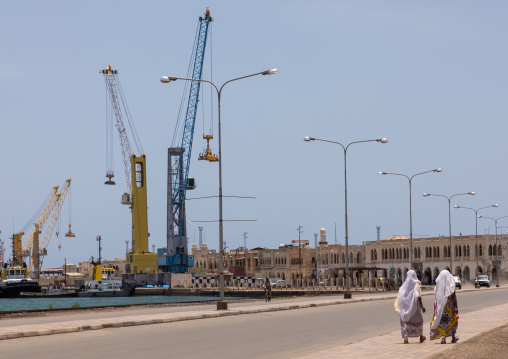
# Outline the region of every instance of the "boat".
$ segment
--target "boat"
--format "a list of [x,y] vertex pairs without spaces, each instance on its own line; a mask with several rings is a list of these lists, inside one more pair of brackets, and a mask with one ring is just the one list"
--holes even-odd
[[28,269],[25,263],[22,265],[12,265],[10,266],[5,263],[1,271],[0,288],[0,298],[14,298],[19,297],[21,292],[26,293],[41,293],[41,287],[38,282],[30,278],[28,274]]
[[124,289],[123,290],[121,277],[115,277],[115,269],[111,266],[103,267],[101,263],[101,249],[100,242],[101,238],[100,236],[96,238],[99,242],[99,260],[96,262],[92,259],[93,270],[92,275],[92,280],[86,282],[84,287],[81,290],[77,292],[78,297],[121,297],[131,295],[132,291]]
[[65,289],[62,285],[56,284],[50,284],[48,288],[43,288],[41,292],[21,292],[18,297],[27,298],[48,298],[48,297],[52,298],[77,297],[76,290],[72,289]]
[[[85,286],[85,289],[77,292],[78,297],[123,297],[131,295],[131,291],[123,289],[120,285],[114,281],[109,280],[104,280],[98,281],[96,280],[88,281]],[[121,285],[121,279],[120,282]]]

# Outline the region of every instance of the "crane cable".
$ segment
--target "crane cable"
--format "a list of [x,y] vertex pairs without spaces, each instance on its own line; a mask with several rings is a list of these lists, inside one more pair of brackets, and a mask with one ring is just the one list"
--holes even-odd
[[[212,85],[207,83],[202,84],[209,87],[210,93],[210,118],[211,116],[210,123],[210,127],[208,128],[208,132],[213,138],[214,107],[214,89]],[[209,47],[210,49],[209,53],[210,59],[210,82],[213,82],[213,43],[212,38],[213,40],[212,27],[210,23],[210,43]],[[202,103],[203,104],[201,107],[202,111],[203,125],[203,137],[205,134],[205,108],[203,100]],[[201,94],[202,99],[204,95],[204,90]]]
[[[185,85],[184,86],[184,91],[183,91],[176,123],[175,130],[173,134],[172,145],[171,147],[176,147],[176,145],[180,145],[179,141],[183,136],[183,132],[185,128],[185,124],[182,125],[181,122],[183,110],[185,104],[186,94],[188,94],[188,88],[193,81],[184,81]],[[192,72],[195,55],[195,51],[197,40],[198,42],[200,25],[198,22],[194,42],[192,47],[191,56],[189,61],[187,74],[186,78],[190,78]]]
[[39,216],[42,210],[49,199],[53,191],[53,189],[52,189],[35,213],[32,216],[22,229],[21,232],[27,232],[28,228],[33,225],[36,220]]
[[114,167],[113,144],[113,110],[112,106],[110,102],[107,83],[105,80],[105,85],[106,89],[105,93],[106,109],[106,173],[114,173]]
[[127,102],[125,98],[121,84],[120,79],[117,74],[116,78],[119,96],[124,108],[125,112],[125,116],[127,119],[128,124],[131,131],[131,132],[136,149],[139,155],[143,154],[144,152],[136,129],[133,122]]
[[[209,49],[210,48],[209,52],[210,56],[210,81],[213,82],[213,26],[210,26],[210,35],[209,39],[210,43]],[[213,136],[213,132],[214,112],[214,101],[213,90],[214,90],[210,84],[210,104],[211,108],[210,111],[211,115],[210,130],[211,135]]]

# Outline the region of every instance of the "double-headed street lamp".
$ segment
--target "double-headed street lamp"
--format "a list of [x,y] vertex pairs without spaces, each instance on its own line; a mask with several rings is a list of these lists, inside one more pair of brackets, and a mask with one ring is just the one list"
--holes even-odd
[[437,196],[446,198],[448,200],[449,208],[449,239],[450,245],[449,250],[450,264],[450,272],[453,273],[452,260],[451,250],[452,246],[452,242],[451,221],[451,199],[456,196],[463,195],[475,195],[475,193],[473,192],[468,192],[466,193],[462,193],[456,194],[449,196],[439,194],[435,194],[425,193],[423,195],[424,197],[433,196]]
[[495,257],[496,259],[495,260],[496,262],[494,266],[496,268],[497,274],[496,283],[496,287],[499,287],[499,283],[500,269],[498,265],[498,243],[497,238],[498,240],[497,231],[497,222],[498,220],[503,218],[507,218],[508,216],[506,216],[500,217],[496,219],[491,217],[482,216],[478,216],[478,218],[485,218],[489,219],[494,220],[495,224],[495,231],[496,229],[495,236],[496,241],[495,248],[495,253],[496,253]]
[[219,150],[218,154],[219,164],[219,236],[220,258],[220,279],[219,283],[220,289],[220,299],[217,303],[217,309],[227,309],[227,302],[224,295],[224,264],[223,231],[222,193],[222,166],[221,143],[221,94],[225,85],[231,82],[259,75],[273,75],[278,73],[277,69],[273,68],[273,69],[268,70],[240,77],[232,79],[223,83],[219,89],[213,82],[207,80],[176,77],[167,76],[163,76],[160,81],[164,83],[168,83],[172,81],[180,80],[205,82],[211,84],[216,90],[218,98],[218,142]]
[[345,199],[345,234],[346,268],[346,291],[343,298],[351,298],[349,278],[349,263],[348,240],[348,222],[347,199],[347,151],[350,145],[357,143],[374,142],[386,143],[389,141],[385,138],[368,140],[359,141],[355,141],[350,143],[345,146],[338,142],[311,137],[305,137],[303,140],[307,142],[312,141],[319,141],[333,143],[341,146],[343,150],[344,156],[344,177]]
[[414,177],[424,174],[434,172],[440,172],[442,171],[441,167],[436,169],[430,170],[418,173],[410,177],[404,174],[384,172],[379,172],[380,175],[393,175],[402,176],[407,178],[409,182],[409,205],[410,225],[410,267],[413,271],[413,249],[412,226],[412,181]]
[[[478,275],[479,261],[479,254],[478,239],[477,226],[478,220],[477,222],[478,216],[478,211],[482,209],[493,207],[498,207],[498,204],[495,204],[487,206],[476,209],[460,206],[454,206],[454,208],[459,209],[467,209],[471,210],[475,212],[476,230],[475,232],[476,246],[477,266],[475,272],[475,276],[477,280]],[[478,282],[476,279],[475,283],[475,287],[480,287],[478,286]]]

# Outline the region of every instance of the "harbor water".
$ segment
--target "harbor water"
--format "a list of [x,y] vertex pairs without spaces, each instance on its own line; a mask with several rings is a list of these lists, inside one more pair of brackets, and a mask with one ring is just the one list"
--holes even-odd
[[43,298],[0,298],[0,312],[41,309],[50,309],[79,307],[83,308],[101,306],[124,305],[146,304],[169,303],[185,303],[205,301],[217,301],[218,297],[186,296],[167,296],[161,295],[159,296],[140,296],[118,297],[87,297]]

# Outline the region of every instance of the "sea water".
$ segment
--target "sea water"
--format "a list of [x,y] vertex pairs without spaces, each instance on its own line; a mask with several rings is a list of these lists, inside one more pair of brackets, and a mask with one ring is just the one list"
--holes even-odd
[[205,301],[216,301],[219,297],[187,296],[164,296],[140,296],[118,297],[87,297],[43,298],[0,298],[0,312],[25,310],[44,309],[52,308],[54,309],[61,308],[106,306],[119,305],[147,304],[166,303],[183,303]]

